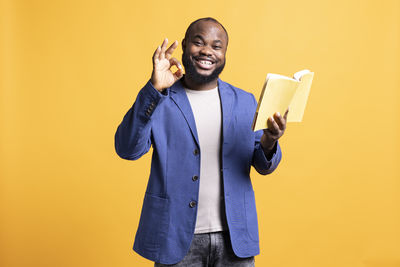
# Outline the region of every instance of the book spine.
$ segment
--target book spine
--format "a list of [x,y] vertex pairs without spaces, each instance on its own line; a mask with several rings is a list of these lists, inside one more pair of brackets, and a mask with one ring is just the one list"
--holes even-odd
[[254,132],[256,122],[257,120],[258,115],[258,111],[256,111],[253,121],[252,125],[252,129]]

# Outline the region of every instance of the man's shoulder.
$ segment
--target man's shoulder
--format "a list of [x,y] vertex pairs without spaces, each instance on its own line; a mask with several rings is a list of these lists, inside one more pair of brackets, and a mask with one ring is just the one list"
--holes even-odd
[[255,98],[253,94],[231,84],[220,79],[219,80],[219,85],[223,88],[232,92],[236,95],[240,97],[250,98],[254,100],[255,100]]

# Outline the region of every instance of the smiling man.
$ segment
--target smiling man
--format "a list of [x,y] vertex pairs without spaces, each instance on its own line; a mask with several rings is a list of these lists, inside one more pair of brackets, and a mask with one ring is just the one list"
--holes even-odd
[[[281,160],[281,152],[278,140],[285,132],[287,113],[283,116],[277,113],[267,121],[268,128],[254,133],[251,127],[257,104],[253,95],[231,85],[218,78],[225,65],[225,57],[228,44],[228,34],[224,27],[213,18],[202,18],[191,23],[182,42],[182,62],[185,69],[185,76],[181,65],[177,59],[170,57],[179,44],[176,40],[169,48],[167,38],[155,51],[153,57],[153,70],[150,81],[141,89],[133,106],[127,113],[118,128],[115,137],[116,151],[120,157],[130,160],[136,160],[153,148],[151,171],[144,199],[141,216],[133,248],[140,255],[155,262],[155,266],[254,266],[254,256],[259,254],[258,226],[254,192],[250,178],[250,169],[252,165],[261,174],[268,174],[275,170]],[[179,68],[174,74],[170,69],[173,65]]]

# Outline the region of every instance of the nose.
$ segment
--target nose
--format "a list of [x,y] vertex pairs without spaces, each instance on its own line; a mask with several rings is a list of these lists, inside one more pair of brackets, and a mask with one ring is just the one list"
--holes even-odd
[[201,50],[199,52],[201,55],[210,56],[212,55],[211,48],[207,45],[203,46],[202,46]]

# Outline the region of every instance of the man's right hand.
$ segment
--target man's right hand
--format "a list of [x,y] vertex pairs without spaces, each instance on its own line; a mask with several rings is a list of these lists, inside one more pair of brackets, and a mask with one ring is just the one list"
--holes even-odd
[[[165,89],[172,86],[173,84],[183,76],[183,69],[181,63],[175,58],[171,58],[171,55],[178,45],[178,43],[176,40],[167,50],[168,39],[165,39],[162,44],[161,47],[159,46],[154,53],[153,58],[153,69],[151,78],[151,82],[154,88],[161,92]],[[171,68],[174,64],[178,69],[175,73],[172,73]]]

